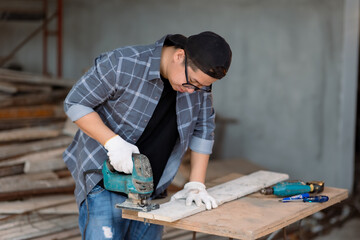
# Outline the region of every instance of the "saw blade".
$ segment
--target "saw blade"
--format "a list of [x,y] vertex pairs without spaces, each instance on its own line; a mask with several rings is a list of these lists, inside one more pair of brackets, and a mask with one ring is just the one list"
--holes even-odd
[[152,210],[158,209],[159,208],[159,204],[152,204],[141,206],[140,205],[128,200],[126,200],[122,203],[118,203],[114,206],[117,208],[133,210],[138,211],[148,212]]

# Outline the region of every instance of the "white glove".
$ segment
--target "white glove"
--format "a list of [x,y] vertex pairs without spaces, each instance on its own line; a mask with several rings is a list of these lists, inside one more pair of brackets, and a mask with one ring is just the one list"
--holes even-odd
[[129,174],[132,173],[133,168],[132,153],[139,153],[138,147],[134,145],[127,142],[118,135],[117,135],[107,140],[107,141],[104,146],[105,148],[108,152],[107,154],[109,158],[110,162],[110,163],[114,168],[115,170]]
[[201,206],[204,202],[206,209],[210,210],[210,209],[218,207],[218,205],[216,201],[213,197],[209,195],[204,184],[200,182],[187,182],[189,183],[185,184],[184,189],[176,193],[171,197],[171,201],[173,201],[177,199],[186,199],[186,206],[190,206],[193,201],[195,202],[197,206]]

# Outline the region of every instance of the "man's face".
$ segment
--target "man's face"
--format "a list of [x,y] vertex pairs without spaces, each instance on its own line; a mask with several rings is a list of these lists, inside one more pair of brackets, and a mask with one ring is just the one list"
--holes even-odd
[[[192,93],[196,90],[183,86],[184,83],[187,83],[185,69],[185,54],[183,50],[179,49],[176,53],[170,67],[168,77],[170,83],[172,87],[175,91]],[[199,88],[203,88],[204,87],[209,86],[214,83],[217,79],[211,77],[198,69],[194,70],[191,66],[187,65],[188,84],[189,83]]]

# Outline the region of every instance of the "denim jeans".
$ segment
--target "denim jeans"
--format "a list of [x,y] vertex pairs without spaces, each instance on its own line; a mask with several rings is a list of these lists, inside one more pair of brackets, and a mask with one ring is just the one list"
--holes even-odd
[[114,207],[116,203],[120,203],[126,200],[126,197],[114,192],[109,191],[98,185],[97,184],[87,196],[89,211],[89,217],[88,224],[86,228],[86,238],[83,232],[85,227],[88,214],[85,201],[84,200],[80,206],[79,213],[79,227],[84,239],[89,240],[114,239],[137,240],[157,240],[162,238],[163,226],[125,219],[122,218],[122,210]]

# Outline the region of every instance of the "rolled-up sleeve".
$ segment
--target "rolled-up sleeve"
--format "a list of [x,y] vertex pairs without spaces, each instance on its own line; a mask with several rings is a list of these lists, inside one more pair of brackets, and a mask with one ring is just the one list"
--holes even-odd
[[203,93],[203,99],[200,110],[199,115],[197,120],[192,138],[190,140],[189,146],[193,151],[205,154],[211,154],[214,143],[215,118],[215,112],[213,106],[212,93]]
[[115,90],[116,83],[117,79],[116,69],[118,60],[116,60],[112,53],[108,53],[96,58],[94,66],[75,84],[67,96],[64,102],[64,108],[65,112],[69,118],[73,121],[75,121],[84,116],[94,111],[94,108],[108,99]]

